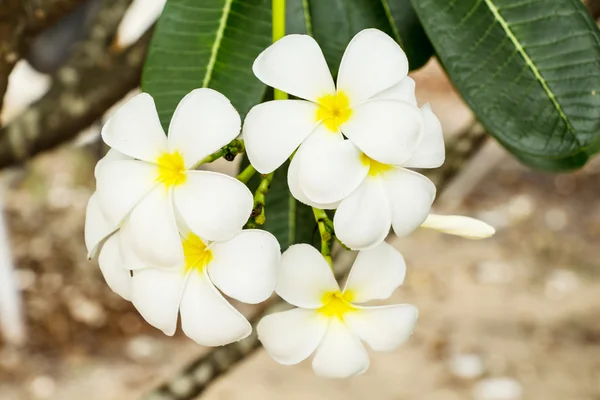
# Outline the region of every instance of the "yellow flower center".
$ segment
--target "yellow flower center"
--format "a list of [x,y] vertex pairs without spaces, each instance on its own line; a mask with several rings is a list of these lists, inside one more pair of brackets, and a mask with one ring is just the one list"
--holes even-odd
[[362,153],[361,156],[361,160],[364,165],[369,166],[369,170],[368,174],[371,176],[376,176],[392,169],[392,165],[384,164],[370,158],[366,154]]
[[186,171],[182,155],[177,151],[170,153],[165,153],[158,158],[156,162],[158,165],[158,177],[156,178],[157,182],[163,183],[167,187],[177,186],[185,182],[187,177],[184,171]]
[[350,117],[352,113],[352,110],[349,106],[349,98],[342,92],[338,92],[336,93],[323,96],[318,99],[319,108],[317,109],[316,116],[317,121],[323,121],[327,128],[333,131],[338,131],[340,125],[347,121]]
[[185,273],[193,269],[199,272],[202,272],[204,268],[210,263],[213,257],[212,251],[208,249],[205,243],[197,235],[190,233],[187,237],[182,240],[182,243],[185,261]]
[[358,310],[350,303],[354,295],[350,292],[346,292],[342,294],[339,290],[335,292],[331,292],[325,293],[322,299],[324,305],[317,311],[327,317],[336,317],[341,319],[345,313]]

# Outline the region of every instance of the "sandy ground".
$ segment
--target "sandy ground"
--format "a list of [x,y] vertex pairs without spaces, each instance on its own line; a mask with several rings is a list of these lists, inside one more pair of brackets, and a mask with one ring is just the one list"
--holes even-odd
[[[496,162],[490,172],[459,203],[458,212],[482,218],[499,228],[497,236],[485,241],[470,241],[423,230],[406,239],[392,241],[405,256],[408,266],[407,282],[389,301],[416,304],[421,311],[415,334],[408,343],[393,353],[371,353],[371,367],[365,375],[347,380],[325,380],[313,376],[309,361],[293,367],[280,367],[261,350],[213,385],[202,399],[284,399],[481,400],[538,399],[549,400],[600,400],[600,246],[600,209],[596,204],[600,189],[600,165],[590,165],[576,174],[555,176],[532,172],[520,166],[501,150],[492,146],[489,150]],[[20,350],[0,344],[0,399],[125,400],[139,397],[205,351],[181,335],[168,339],[143,322],[129,304],[108,291],[94,262],[86,261],[82,237],[84,206],[92,190],[93,150],[64,148],[36,159],[23,171],[10,171],[2,176],[9,185],[7,206],[20,285],[24,292],[29,334],[28,343]],[[470,114],[457,98],[435,65],[418,74],[419,99],[430,99],[442,119],[448,135],[469,123]],[[448,208],[451,200],[438,206]]]

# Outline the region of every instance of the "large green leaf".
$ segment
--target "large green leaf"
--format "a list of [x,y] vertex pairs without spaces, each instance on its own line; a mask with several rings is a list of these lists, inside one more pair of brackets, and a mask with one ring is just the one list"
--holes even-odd
[[409,59],[409,65],[411,70],[419,68],[433,55],[433,49],[416,16],[409,0],[303,0],[304,6],[309,8],[310,22],[313,36],[320,43],[330,68],[335,72],[339,66],[345,48],[354,35],[364,28],[376,28],[385,32],[395,39],[403,47]]
[[600,32],[580,0],[463,0],[459,1],[439,0],[413,0],[414,7],[436,49],[437,53],[453,82],[486,128],[506,147],[525,163],[545,170],[566,170],[581,167],[600,146]]
[[156,102],[162,124],[166,127],[180,99],[192,89],[200,87],[209,87],[219,91],[229,98],[243,117],[250,108],[261,101],[265,92],[265,86],[255,78],[251,70],[252,64],[257,55],[271,43],[271,0],[169,0],[159,21],[150,47],[142,78],[142,88],[153,96]]

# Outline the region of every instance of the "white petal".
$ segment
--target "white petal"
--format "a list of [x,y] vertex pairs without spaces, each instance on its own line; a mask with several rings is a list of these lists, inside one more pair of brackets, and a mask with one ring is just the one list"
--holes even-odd
[[395,233],[399,236],[404,236],[409,234],[417,228],[424,222],[428,215],[435,197],[436,191],[435,185],[426,177],[418,173],[408,170],[399,168],[388,172],[382,178],[392,209],[392,225]]
[[418,315],[418,310],[415,306],[407,304],[396,305],[377,307],[360,307],[356,312],[349,312],[344,315],[345,322],[349,327],[359,338],[367,343],[375,351],[392,351],[405,342],[412,335]]
[[104,126],[101,133],[103,140],[111,147],[128,156],[153,163],[167,148],[167,139],[161,126],[153,99],[148,93],[141,93],[131,99],[118,109]]
[[163,269],[157,268],[147,268],[136,272],[135,270],[132,281],[132,302],[145,320],[153,326],[161,330],[167,335],[172,336],[176,330],[179,307],[186,281],[186,276],[184,268]]
[[98,201],[103,214],[109,223],[115,225],[119,225],[136,204],[157,185],[156,180],[158,174],[156,165],[136,160],[124,160],[118,161],[105,162],[98,166],[97,171],[97,189]]
[[389,202],[381,181],[380,177],[368,177],[352,194],[341,202],[334,216],[334,227],[336,235],[344,245],[352,249],[361,250],[373,247],[383,242],[389,232],[392,220],[392,216]]
[[352,116],[343,124],[341,131],[371,158],[379,162],[386,164],[400,165],[411,157],[421,137],[424,125],[420,110],[416,107],[404,102],[389,100],[375,100],[369,101],[354,108]]
[[266,102],[253,107],[247,115],[243,127],[243,137],[248,158],[257,171],[263,174],[269,173],[280,167],[307,136],[313,131],[318,122],[316,118],[317,105],[303,100],[280,100]]
[[345,378],[363,373],[369,368],[369,357],[364,347],[360,341],[348,328],[344,322],[337,318],[331,318],[330,322],[324,337],[317,349],[312,364],[313,370],[318,376],[334,378]]
[[88,251],[88,258],[92,258],[96,256],[100,243],[113,232],[117,229],[117,226],[108,223],[108,222],[100,210],[97,193],[93,193],[87,204],[84,231],[84,236],[86,247]]
[[126,300],[131,300],[131,278],[130,271],[124,267],[120,251],[120,243],[119,238],[120,234],[118,231],[106,241],[100,250],[98,262],[102,273],[108,286],[116,293]]
[[495,234],[495,230],[493,227],[482,221],[477,219],[464,216],[448,215],[443,215],[429,214],[428,216],[420,227],[433,229],[445,233],[460,236],[471,239],[482,239],[490,237]]
[[174,201],[179,214],[192,232],[206,240],[212,240],[221,241],[230,239],[240,231],[250,216],[253,205],[253,195],[244,184],[232,177],[219,173],[207,171],[188,171],[186,182],[174,188]]
[[289,247],[283,254],[281,260],[281,267],[276,288],[277,294],[289,303],[298,307],[315,309],[320,308],[323,304],[323,296],[327,293],[338,291],[339,287],[329,265],[317,249],[307,244],[297,244]]
[[229,143],[238,136],[241,126],[241,121],[238,113],[226,97],[213,89],[201,88],[192,91],[181,100],[174,113],[169,128],[168,144],[170,152],[178,151],[183,155],[185,168],[190,168],[199,161],[218,150]]
[[312,201],[320,203],[331,203],[339,201],[351,194],[365,178],[369,170],[369,165],[362,162],[362,153],[351,141],[343,139],[341,135],[329,132],[319,135],[315,131],[302,146],[303,150],[300,160],[299,184],[303,193]]
[[288,172],[287,181],[290,192],[295,199],[309,206],[321,209],[336,209],[340,202],[328,203],[318,203],[311,200],[305,195],[299,184],[300,162],[302,152],[306,141],[299,148],[289,165]]
[[132,160],[134,159],[114,149],[109,149],[105,156],[101,158],[98,162],[95,167],[94,175],[97,179],[98,171],[102,166],[105,163],[113,161]]
[[442,165],[445,160],[445,151],[444,140],[441,123],[432,111],[431,107],[428,103],[423,106],[421,110],[424,122],[424,127],[423,134],[412,156],[408,161],[403,166],[415,168],[436,168]]
[[145,262],[139,258],[132,248],[128,239],[128,232],[127,219],[121,228],[120,233],[124,232],[126,234],[120,234],[120,246],[121,256],[123,260],[123,264],[124,268],[134,271],[143,269],[151,267]]
[[208,266],[208,272],[211,282],[227,295],[245,303],[255,304],[266,300],[274,291],[281,259],[280,246],[277,240],[271,233],[260,230],[244,230],[231,239],[225,242],[215,242],[210,247],[213,257]]
[[404,52],[396,42],[386,34],[376,29],[365,29],[357,34],[349,43],[342,58],[337,79],[337,89],[346,93],[353,105],[365,100],[384,90],[389,88],[399,82],[408,75],[408,60]]
[[167,0],[134,0],[127,10],[118,27],[115,37],[115,44],[117,48],[125,49],[134,43],[151,27],[161,14]]
[[164,186],[160,185],[152,191],[135,207],[130,216],[128,223],[123,226],[122,231],[124,242],[128,244],[139,259],[150,266],[159,267],[170,267],[182,265],[184,259],[180,235],[176,225],[170,192]]
[[387,299],[404,281],[406,270],[406,264],[401,254],[393,247],[385,242],[369,250],[360,251],[353,265],[344,290],[345,293],[351,293],[351,301],[354,303],[363,303],[371,300],[380,299]]
[[284,365],[294,365],[308,358],[314,351],[321,341],[324,335],[328,324],[328,320],[318,314],[315,310],[297,308],[291,310],[275,313],[262,318],[257,327],[257,333],[259,339],[269,355],[277,362]]
[[180,308],[183,330],[186,335],[200,345],[209,346],[222,346],[240,340],[248,336],[252,330],[250,323],[234,308],[227,301],[217,290],[210,281],[205,270],[202,274],[194,270],[190,275],[182,298]]
[[323,95],[335,92],[335,86],[322,52],[318,44],[312,37],[305,35],[287,35],[266,49],[258,56],[253,65],[253,72],[263,83],[298,97],[314,101]]
[[416,85],[414,80],[408,76],[393,86],[377,94],[374,98],[381,99],[396,100],[406,102],[416,107],[417,105],[417,101],[415,93],[415,89]]

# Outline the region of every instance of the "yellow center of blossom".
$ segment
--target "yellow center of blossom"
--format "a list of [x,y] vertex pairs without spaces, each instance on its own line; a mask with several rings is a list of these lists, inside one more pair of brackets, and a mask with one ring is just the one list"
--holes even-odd
[[349,106],[349,98],[342,92],[338,92],[334,94],[330,94],[320,97],[318,100],[319,107],[316,112],[316,121],[323,121],[327,128],[333,131],[338,131],[340,125],[347,121],[350,117],[352,113],[352,109]]
[[392,169],[392,166],[388,164],[384,164],[374,160],[367,156],[366,154],[362,153],[361,156],[361,160],[364,165],[369,166],[369,170],[368,174],[371,176],[376,176]]
[[185,271],[187,272],[193,269],[199,272],[202,272],[204,268],[210,263],[213,257],[212,251],[208,249],[205,243],[197,235],[190,233],[187,237],[182,240],[182,243],[185,261]]
[[336,317],[341,319],[345,313],[357,310],[350,302],[353,298],[353,294],[348,291],[342,294],[340,291],[338,291],[325,293],[322,299],[324,305],[317,311],[327,317]]
[[158,173],[157,182],[163,183],[167,187],[176,186],[184,183],[187,177],[184,171],[186,171],[182,155],[177,151],[170,153],[165,153],[158,158],[156,162],[158,165]]

